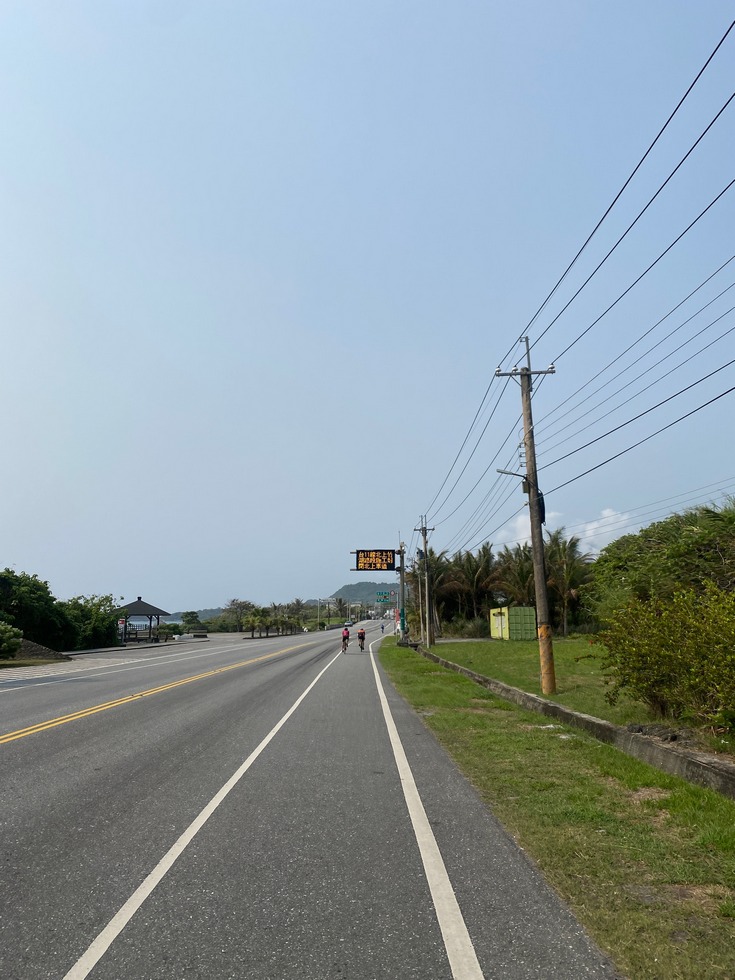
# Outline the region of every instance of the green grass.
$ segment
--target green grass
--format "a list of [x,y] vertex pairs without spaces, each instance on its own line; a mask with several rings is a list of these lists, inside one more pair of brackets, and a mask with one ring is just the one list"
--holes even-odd
[[[424,715],[424,720],[481,793],[483,799],[534,860],[602,948],[631,980],[711,980],[735,977],[735,802],[649,767],[572,728],[550,724],[546,717],[524,711],[387,638],[381,645],[380,658],[399,692]],[[479,664],[471,644],[464,644],[466,666],[537,693],[537,668],[511,661],[504,676]],[[574,684],[561,681],[563,656],[557,659],[560,690],[581,700],[572,706],[600,715]],[[442,643],[436,652],[458,662]],[[520,683],[523,672],[531,672],[531,683]],[[592,665],[580,660],[582,674]]]
[[[604,699],[609,688],[605,683],[600,666],[602,648],[586,639],[554,640],[553,647],[558,692],[550,698],[573,709],[619,724],[649,720],[645,707],[623,698],[618,705],[612,706]],[[528,692],[541,695],[538,641],[498,641],[480,640],[442,643],[431,648],[441,657]]]
[[[558,692],[548,698],[574,710],[621,725],[659,722],[642,703],[634,701],[623,692],[614,706],[604,698],[611,688],[605,681],[601,668],[602,647],[586,639],[575,638],[564,640],[555,639],[553,647]],[[469,668],[476,672],[531,693],[542,696],[539,672],[539,650],[537,641],[479,641],[441,642],[431,650],[444,659]],[[735,734],[714,734],[704,729],[691,732],[702,750],[735,754]]]

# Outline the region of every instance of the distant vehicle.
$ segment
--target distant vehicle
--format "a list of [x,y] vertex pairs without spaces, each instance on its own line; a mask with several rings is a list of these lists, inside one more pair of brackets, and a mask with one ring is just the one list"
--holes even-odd
[[355,623],[351,620],[349,620],[344,623],[345,627],[352,627],[354,624]]

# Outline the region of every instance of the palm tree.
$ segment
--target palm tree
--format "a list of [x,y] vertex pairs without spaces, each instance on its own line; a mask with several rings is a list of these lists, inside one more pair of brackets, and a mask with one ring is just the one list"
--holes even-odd
[[436,634],[441,632],[441,613],[447,598],[451,598],[452,590],[450,573],[451,567],[446,551],[436,553],[430,546],[424,560],[420,562],[420,574],[426,577],[428,567],[429,601],[429,614],[426,626],[426,633],[427,645],[432,645]]
[[573,535],[567,540],[564,536],[564,527],[547,533],[546,556],[546,569],[547,583],[550,589],[558,598],[561,604],[561,619],[563,636],[568,636],[568,616],[570,604],[579,598],[580,588],[590,580],[592,555],[581,552],[579,538]]
[[301,620],[305,607],[304,601],[299,598],[295,598],[288,605],[288,610],[289,616],[293,617],[297,628],[301,628]]
[[506,599],[515,602],[520,605],[535,605],[535,588],[533,559],[531,545],[527,544],[517,544],[512,550],[506,545],[498,557],[491,579],[494,586],[505,595]]
[[455,592],[458,602],[458,613],[465,618],[470,610],[473,620],[478,618],[491,595],[491,577],[495,561],[492,552],[492,546],[484,543],[476,554],[469,552],[459,552],[450,560],[445,590]]

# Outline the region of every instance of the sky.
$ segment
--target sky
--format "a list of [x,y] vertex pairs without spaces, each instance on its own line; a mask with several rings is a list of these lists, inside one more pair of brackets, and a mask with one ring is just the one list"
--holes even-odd
[[353,572],[355,549],[405,547],[411,560],[425,516],[431,547],[453,553],[491,543],[495,551],[529,537],[521,481],[496,470],[524,471],[518,380],[494,375],[526,364],[525,336],[533,370],[556,372],[534,377],[533,415],[547,530],[563,527],[589,551],[687,506],[719,502],[735,489],[732,437],[735,337],[734,186],[735,141],[735,101],[729,104],[621,243],[607,255],[734,92],[735,28],[677,107],[733,21],[731,2],[547,0],[259,0],[0,0],[0,379],[3,413],[0,471],[0,566],[38,575],[59,599],[92,594],[145,600],[170,611],[217,607],[236,597],[262,604],[325,597],[366,574]]

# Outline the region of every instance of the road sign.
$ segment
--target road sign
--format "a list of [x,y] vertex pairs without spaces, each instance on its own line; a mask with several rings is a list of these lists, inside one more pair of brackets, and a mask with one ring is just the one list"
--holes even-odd
[[377,597],[386,597],[392,594],[388,591],[377,591],[376,594]]
[[377,598],[376,602],[379,603],[390,603],[393,601],[388,597],[384,597],[386,598]]
[[362,550],[357,549],[355,553],[356,555],[356,571],[395,571],[395,551],[392,549],[384,549]]

